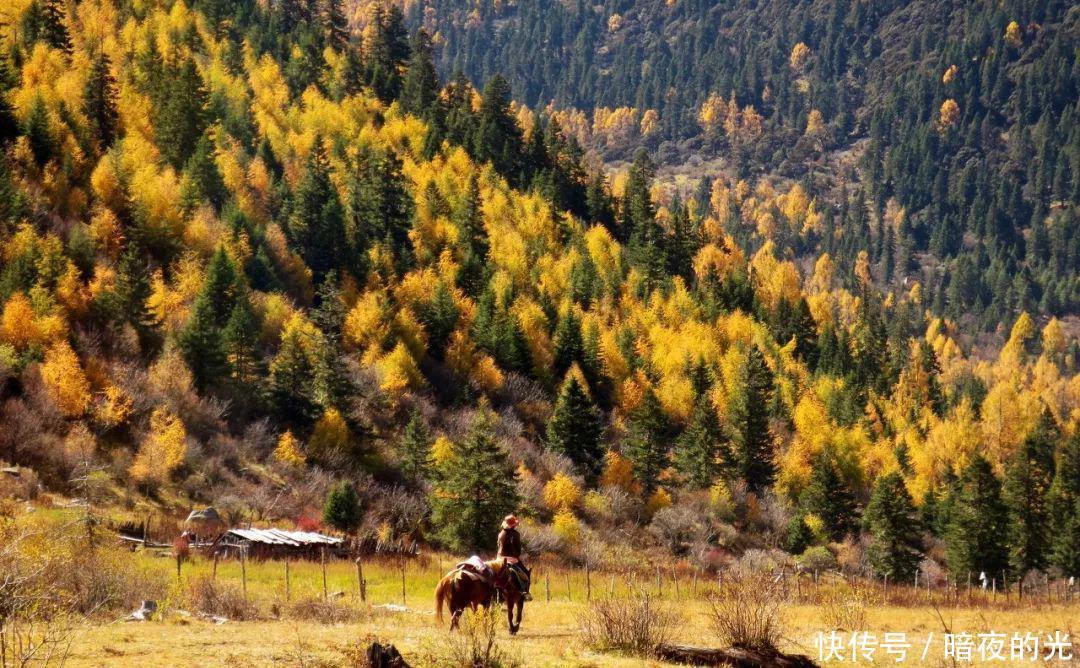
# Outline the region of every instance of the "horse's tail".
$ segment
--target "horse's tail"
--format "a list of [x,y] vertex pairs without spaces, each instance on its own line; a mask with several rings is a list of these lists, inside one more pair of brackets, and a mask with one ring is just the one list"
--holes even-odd
[[438,620],[441,622],[443,621],[443,610],[444,600],[449,606],[449,595],[451,586],[453,582],[452,576],[448,575],[442,578],[438,584],[435,591],[435,609]]

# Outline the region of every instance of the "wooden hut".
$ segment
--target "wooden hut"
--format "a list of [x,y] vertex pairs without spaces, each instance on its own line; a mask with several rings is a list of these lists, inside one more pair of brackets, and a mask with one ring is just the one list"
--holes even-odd
[[344,546],[344,539],[311,532],[272,529],[231,529],[222,534],[213,544],[210,549],[211,553],[220,557],[244,557],[257,560],[270,559],[318,559],[324,549],[328,555],[334,555],[341,551]]
[[184,528],[194,544],[199,545],[214,542],[225,530],[227,525],[213,506],[200,510],[192,510],[185,521]]

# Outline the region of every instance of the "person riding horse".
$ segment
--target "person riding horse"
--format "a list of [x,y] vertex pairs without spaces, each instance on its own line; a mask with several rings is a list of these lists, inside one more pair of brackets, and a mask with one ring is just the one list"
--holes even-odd
[[502,559],[509,569],[510,574],[516,579],[519,588],[523,594],[525,601],[533,600],[529,591],[530,575],[528,570],[521,561],[522,548],[520,535],[516,529],[518,522],[517,518],[512,514],[504,518],[498,538],[498,549],[497,558]]

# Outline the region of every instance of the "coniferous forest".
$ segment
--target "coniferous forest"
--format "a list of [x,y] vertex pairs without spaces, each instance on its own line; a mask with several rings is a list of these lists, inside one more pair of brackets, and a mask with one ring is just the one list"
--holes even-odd
[[459,551],[491,551],[503,515],[517,512],[528,552],[633,565],[646,550],[719,564],[755,550],[781,551],[808,564],[908,582],[914,572],[1080,575],[1080,9],[1068,2],[656,1],[356,4],[335,0],[9,0],[0,17],[0,462],[32,473],[35,492],[88,500],[97,507],[178,515],[212,504],[228,521],[293,523]]

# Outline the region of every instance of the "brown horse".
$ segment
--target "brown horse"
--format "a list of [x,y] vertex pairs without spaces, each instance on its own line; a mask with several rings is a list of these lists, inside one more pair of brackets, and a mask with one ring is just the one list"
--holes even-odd
[[475,612],[478,607],[488,608],[497,593],[507,604],[507,616],[510,633],[516,634],[521,624],[524,601],[523,593],[503,560],[497,559],[484,562],[491,570],[495,577],[490,581],[460,573],[462,569],[456,568],[445,575],[437,585],[435,593],[436,611],[439,621],[443,621],[443,609],[444,603],[451,613],[450,630],[457,629],[462,614],[467,607]]

